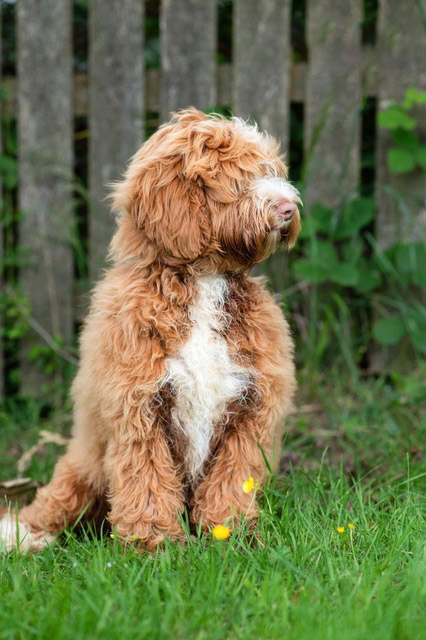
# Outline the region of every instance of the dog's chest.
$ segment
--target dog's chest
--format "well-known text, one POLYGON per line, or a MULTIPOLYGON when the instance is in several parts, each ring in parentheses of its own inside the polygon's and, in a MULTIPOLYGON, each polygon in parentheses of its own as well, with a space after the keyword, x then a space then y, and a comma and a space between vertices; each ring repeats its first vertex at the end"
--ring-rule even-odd
POLYGON ((249 382, 250 372, 237 364, 230 356, 228 346, 224 336, 227 320, 224 308, 227 292, 227 280, 222 276, 203 276, 198 279, 196 293, 193 305, 189 308, 189 315, 192 326, 189 338, 177 355, 168 358, 166 362, 167 373, 166 380, 171 383, 174 389, 174 403, 171 409, 171 416, 174 423, 184 434, 187 445, 185 455, 185 464, 187 472, 194 478, 198 476, 209 453, 210 444, 215 426, 223 417, 229 402, 237 398, 243 398, 249 382))

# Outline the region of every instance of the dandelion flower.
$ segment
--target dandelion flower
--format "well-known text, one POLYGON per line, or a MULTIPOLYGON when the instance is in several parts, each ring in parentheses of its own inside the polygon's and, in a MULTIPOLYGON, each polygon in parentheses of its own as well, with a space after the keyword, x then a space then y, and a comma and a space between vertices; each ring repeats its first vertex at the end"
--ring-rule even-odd
POLYGON ((248 481, 243 482, 243 484, 242 488, 244 493, 249 493, 253 490, 259 488, 259 483, 255 482, 253 477, 249 477, 248 481))
POLYGON ((222 525, 218 525, 213 528, 212 533, 215 538, 219 540, 224 540, 228 538, 230 534, 230 528, 222 525))
POLYGON ((348 523, 348 528, 352 530, 355 529, 355 525, 352 523, 348 523))
POLYGON ((336 528, 337 532, 340 533, 344 533, 345 529, 343 526, 340 526, 336 528))

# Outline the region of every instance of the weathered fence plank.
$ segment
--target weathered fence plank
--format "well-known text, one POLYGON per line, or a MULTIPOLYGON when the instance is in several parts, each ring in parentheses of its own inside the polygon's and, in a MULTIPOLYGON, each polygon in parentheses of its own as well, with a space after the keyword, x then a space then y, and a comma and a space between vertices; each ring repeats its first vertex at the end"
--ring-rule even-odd
POLYGON ((306 203, 320 202, 331 207, 338 204, 347 193, 358 185, 360 166, 360 115, 362 75, 361 24, 362 12, 362 0, 321 0, 308 0, 307 5, 307 34, 309 62, 306 85, 305 112, 306 203))
MULTIPOLYGON (((229 107, 233 102, 233 67, 228 63, 217 65, 217 82, 216 105, 229 107)), ((158 112, 160 108, 160 69, 156 68, 146 69, 145 82, 145 107, 147 111, 158 112)), ((292 62, 290 70, 291 77, 289 101, 303 103, 305 98, 305 81, 307 69, 307 62, 292 62)), ((83 73, 76 73, 74 77, 74 115, 79 116, 87 116, 89 110, 88 103, 88 76, 83 73)), ((363 96, 376 96, 375 65, 375 49, 365 47, 363 51, 363 67, 367 67, 368 74, 363 79, 363 96)), ((6 105, 9 113, 16 112, 16 77, 7 76, 3 79, 6 90, 6 105)))
POLYGON ((234 90, 233 110, 236 114, 254 119, 265 129, 280 140, 284 151, 288 149, 291 46, 290 35, 290 0, 236 0, 234 7, 234 90))
POLYGON ((161 71, 160 94, 160 115, 161 121, 167 120, 171 111, 190 106, 202 109, 216 106, 215 54, 216 48, 216 0, 162 0, 160 20, 161 36, 161 71))
POLYGON ((22 288, 27 295, 31 306, 31 333, 24 341, 22 353, 22 392, 39 393, 41 383, 46 379, 33 364, 28 364, 28 353, 34 343, 43 341, 33 330, 36 326, 55 338, 60 337, 68 343, 73 332, 72 293, 73 262, 71 249, 72 205, 70 184, 72 168, 72 103, 71 0, 45 0, 39 3, 32 0, 21 0, 17 3, 18 71, 19 207, 23 216, 20 226, 20 246, 26 255, 26 265, 22 267, 20 276, 22 288))
MULTIPOLYGON (((426 90, 426 6, 413 0, 402 2, 395 0, 381 0, 379 7, 378 52, 377 72, 379 87, 379 109, 385 107, 391 101, 402 101, 407 87, 426 90)), ((388 130, 379 129, 377 133, 378 142, 376 188, 378 213, 376 225, 376 236, 379 244, 383 249, 398 241, 420 239, 424 241, 426 234, 426 182, 423 169, 397 175, 388 171, 386 156, 392 143, 388 130)), ((424 143, 426 139, 426 105, 417 111, 416 119, 420 126, 419 131, 424 143)))
POLYGON ((98 277, 100 268, 104 265, 108 247, 115 224, 105 197, 108 193, 108 184, 120 178, 130 157, 137 149, 143 139, 144 119, 143 84, 143 45, 144 3, 140 0, 110 0, 107 8, 104 0, 92 0, 89 4, 89 125, 90 132, 89 147, 89 178, 90 200, 89 235, 90 273, 92 279, 98 277))

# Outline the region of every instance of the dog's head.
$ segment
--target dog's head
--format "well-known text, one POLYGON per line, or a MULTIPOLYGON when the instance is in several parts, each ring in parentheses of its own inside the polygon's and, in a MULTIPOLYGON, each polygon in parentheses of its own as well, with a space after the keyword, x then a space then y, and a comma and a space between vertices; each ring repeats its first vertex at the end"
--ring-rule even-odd
POLYGON ((216 115, 206 115, 194 109, 177 112, 170 122, 162 126, 140 149, 132 159, 123 181, 114 187, 114 207, 121 212, 119 230, 112 242, 112 253, 117 257, 139 256, 144 260, 160 259, 169 264, 189 263, 201 269, 219 271, 245 269, 263 260, 281 243, 292 248, 300 229, 299 193, 287 180, 287 169, 280 156, 277 142, 256 128, 237 118, 229 120, 216 115))

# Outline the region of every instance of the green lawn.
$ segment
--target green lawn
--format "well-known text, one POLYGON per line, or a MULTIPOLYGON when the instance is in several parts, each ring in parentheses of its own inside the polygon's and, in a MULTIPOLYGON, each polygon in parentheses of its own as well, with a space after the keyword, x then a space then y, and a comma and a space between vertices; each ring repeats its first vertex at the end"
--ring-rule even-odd
MULTIPOLYGON (((336 374, 332 382, 304 380, 297 413, 292 420, 284 446, 281 476, 261 494, 261 517, 256 538, 235 532, 228 541, 219 542, 210 537, 189 538, 186 546, 169 545, 152 555, 124 550, 116 539, 77 538, 70 531, 57 546, 35 556, 10 555, 0 557, 0 638, 82 638, 192 638, 213 640, 262 638, 407 639, 426 638, 426 481, 423 458, 426 441, 426 378, 424 369, 415 374, 374 381, 353 382, 347 387, 336 374)), ((52 427, 52 417, 43 422, 35 405, 15 406, 2 416, 2 436, 0 444, 1 479, 13 476, 18 455, 36 441, 37 429, 52 427)), ((42 482, 48 478, 58 447, 49 445, 34 457, 28 472, 42 482)))

